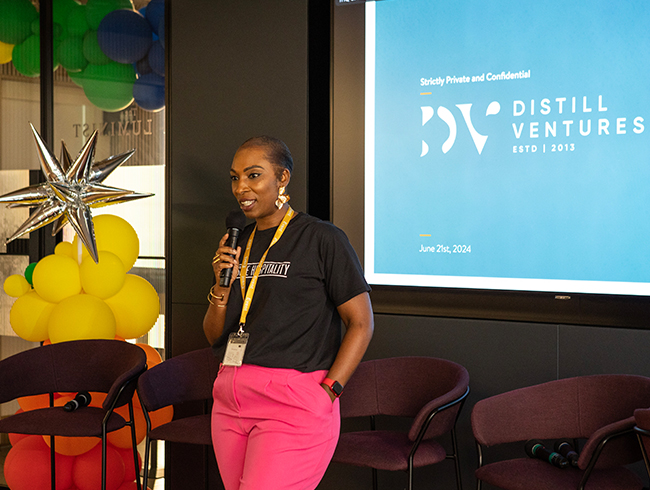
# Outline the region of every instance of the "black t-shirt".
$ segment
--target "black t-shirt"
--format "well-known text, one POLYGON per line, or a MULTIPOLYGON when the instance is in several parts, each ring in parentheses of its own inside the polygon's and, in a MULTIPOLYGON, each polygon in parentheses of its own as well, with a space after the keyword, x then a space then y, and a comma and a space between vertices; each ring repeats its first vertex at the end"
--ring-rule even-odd
MULTIPOLYGON (((295 369, 305 373, 330 368, 338 351, 341 339, 341 320, 336 308, 356 296, 370 289, 364 278, 359 261, 345 234, 332 224, 302 213, 297 213, 290 222, 281 238, 270 250, 264 262, 246 321, 245 331, 250 335, 243 362, 267 367, 295 369)), ((223 335, 212 345, 215 356, 222 360, 229 334, 238 330, 243 301, 240 286, 241 273, 232 283, 223 335)), ((246 273, 248 286, 259 261, 269 245, 277 228, 255 232, 246 273)), ((249 224, 241 233, 238 243, 242 248, 241 263, 248 239, 254 227, 249 224)))

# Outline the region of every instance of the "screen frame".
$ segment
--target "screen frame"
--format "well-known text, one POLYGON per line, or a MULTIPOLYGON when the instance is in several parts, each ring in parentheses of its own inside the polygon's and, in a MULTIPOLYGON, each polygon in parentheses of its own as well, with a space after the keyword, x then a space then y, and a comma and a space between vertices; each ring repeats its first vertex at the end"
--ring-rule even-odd
MULTIPOLYGON (((543 292, 432 287, 388 286, 371 284, 373 308, 376 313, 545 323, 636 328, 647 329, 650 316, 650 297, 621 295, 554 292, 543 292)), ((332 42, 331 109, 332 113, 331 212, 332 222, 345 231, 363 263, 364 259, 364 192, 359 192, 363 187, 364 177, 365 133, 364 129, 365 99, 365 7, 363 3, 348 5, 334 3, 332 9, 332 42)))

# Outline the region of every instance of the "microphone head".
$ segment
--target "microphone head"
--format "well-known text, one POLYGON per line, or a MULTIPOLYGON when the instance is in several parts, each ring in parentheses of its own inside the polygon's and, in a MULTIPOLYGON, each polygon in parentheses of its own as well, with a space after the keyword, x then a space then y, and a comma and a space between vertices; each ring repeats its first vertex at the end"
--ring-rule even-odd
POLYGON ((226 228, 230 229, 231 228, 235 228, 241 230, 245 228, 246 222, 246 218, 243 212, 240 208, 238 208, 229 212, 229 213, 226 219, 226 228))
POLYGON ((554 449, 556 452, 560 452, 562 448, 568 451, 575 451, 575 450, 572 445, 572 441, 571 441, 567 439, 561 439, 556 441, 554 445, 554 449))
POLYGON ((536 439, 532 439, 534 440, 530 440, 525 443, 525 451, 528 456, 532 458, 536 456, 533 450, 535 446, 540 445, 543 447, 543 441, 536 439))

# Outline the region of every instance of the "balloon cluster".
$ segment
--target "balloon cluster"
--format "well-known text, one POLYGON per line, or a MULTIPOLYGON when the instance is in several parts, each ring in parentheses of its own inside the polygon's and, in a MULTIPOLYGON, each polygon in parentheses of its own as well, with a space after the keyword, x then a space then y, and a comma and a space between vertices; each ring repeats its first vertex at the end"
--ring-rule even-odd
MULTIPOLYGON (((57 436, 55 440, 56 488, 63 490, 96 490, 101 488, 101 446, 99 437, 67 437, 57 436)), ((39 488, 50 488, 50 437, 37 435, 8 434, 12 447, 7 455, 4 465, 4 473, 7 484, 12 490, 31 490, 39 488)), ((135 481, 140 472, 142 463, 141 459, 136 471, 131 446, 131 435, 129 426, 107 435, 107 490, 135 490, 137 486, 135 481)), ((146 436, 146 424, 143 412, 137 396, 133 396, 136 441, 140 443, 146 436)), ((19 399, 20 411, 35 410, 49 406, 49 394, 26 397, 19 399)), ((149 413, 153 428, 168 422, 174 417, 172 406, 149 413)), ((138 344, 147 354, 147 364, 150 368, 163 361, 157 351, 146 344, 138 344)), ((74 397, 75 393, 59 393, 55 395, 54 406, 63 406, 74 397)), ((90 406, 101 407, 107 394, 92 392, 90 406)), ((128 419, 128 406, 116 409, 118 414, 128 419)))
MULTIPOLYGON (((139 254, 139 242, 136 232, 126 220, 113 215, 101 215, 93 218, 99 261, 96 265, 84 247, 80 247, 78 236, 71 242, 62 242, 55 248, 55 253, 29 265, 24 275, 16 274, 9 276, 4 283, 5 293, 16 298, 10 313, 10 321, 13 329, 20 337, 33 342, 55 343, 83 339, 135 339, 148 332, 157 320, 160 308, 158 295, 152 285, 141 277, 127 273, 133 266, 139 254)), ((101 448, 98 437, 56 437, 57 489, 68 490, 93 490, 100 488, 101 468, 101 448)), ((10 434, 12 446, 4 465, 5 479, 12 490, 31 490, 35 488, 49 488, 50 476, 49 436, 33 436, 10 434)), ((131 448, 130 428, 126 427, 108 434, 108 474, 107 489, 112 490, 135 490, 136 473, 131 448)), ((44 394, 19 399, 20 411, 29 411, 49 406, 49 396, 44 394)), ((138 397, 134 396, 134 412, 137 443, 141 442, 146 436, 146 422, 138 397)), ((152 426, 156 427, 171 420, 173 415, 172 406, 150 413, 152 426)), ((137 344, 146 352, 148 368, 163 362, 157 351, 146 344, 137 344)), ((57 393, 54 402, 55 406, 62 406, 75 397, 75 393, 57 393)), ((91 406, 101 406, 107 394, 103 393, 92 393, 91 406)), ((115 410, 128 420, 128 406, 115 410)))
MULTIPOLYGON (((164 39, 164 0, 153 0, 145 7, 136 12, 131 0, 90 0, 84 5, 74 0, 53 0, 54 42, 54 67, 63 66, 72 80, 81 87, 91 103, 107 112, 117 112, 127 107, 134 101, 144 110, 155 111, 164 108, 164 86, 165 64, 164 39)), ((39 14, 29 0, 1 0, 0 5, 0 64, 12 61, 17 71, 28 77, 38 76, 40 72, 40 33, 39 14)))
POLYGON ((157 321, 160 308, 159 298, 153 286, 140 276, 126 273, 133 267, 139 252, 139 241, 136 232, 127 221, 114 215, 101 215, 93 218, 99 261, 95 263, 84 247, 79 257, 79 238, 58 244, 54 253, 29 266, 24 275, 14 274, 5 279, 4 289, 7 294, 17 298, 10 311, 10 323, 17 335, 30 342, 41 342, 49 339, 53 343, 83 339, 134 339, 146 334, 157 321))

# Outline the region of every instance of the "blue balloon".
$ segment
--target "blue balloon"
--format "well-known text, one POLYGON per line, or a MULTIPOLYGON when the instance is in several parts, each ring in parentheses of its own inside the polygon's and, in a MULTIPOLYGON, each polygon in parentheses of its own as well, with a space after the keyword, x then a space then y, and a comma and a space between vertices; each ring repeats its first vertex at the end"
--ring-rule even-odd
POLYGON ((140 76, 133 86, 133 96, 136 103, 142 108, 149 111, 157 111, 165 107, 165 82, 164 78, 154 73, 149 74, 140 76))
POLYGON ((165 41, 164 36, 164 29, 165 21, 164 23, 164 18, 165 17, 161 18, 158 28, 158 36, 162 44, 164 45, 165 41))
POLYGON ((97 40, 101 49, 111 60, 126 64, 134 63, 146 56, 152 44, 152 30, 146 19, 139 13, 133 10, 119 9, 109 13, 102 19, 97 32, 97 40))
POLYGON ((148 61, 148 57, 145 57, 133 64, 135 70, 138 75, 143 75, 148 74, 153 72, 153 71, 150 66, 148 61))
POLYGON ((156 41, 151 47, 149 51, 148 57, 148 61, 150 66, 154 72, 161 76, 165 76, 165 50, 160 41, 156 41))
POLYGON ((145 15, 150 24, 152 29, 155 33, 159 35, 158 29, 160 24, 160 20, 164 17, 164 0, 151 0, 147 6, 145 15))

